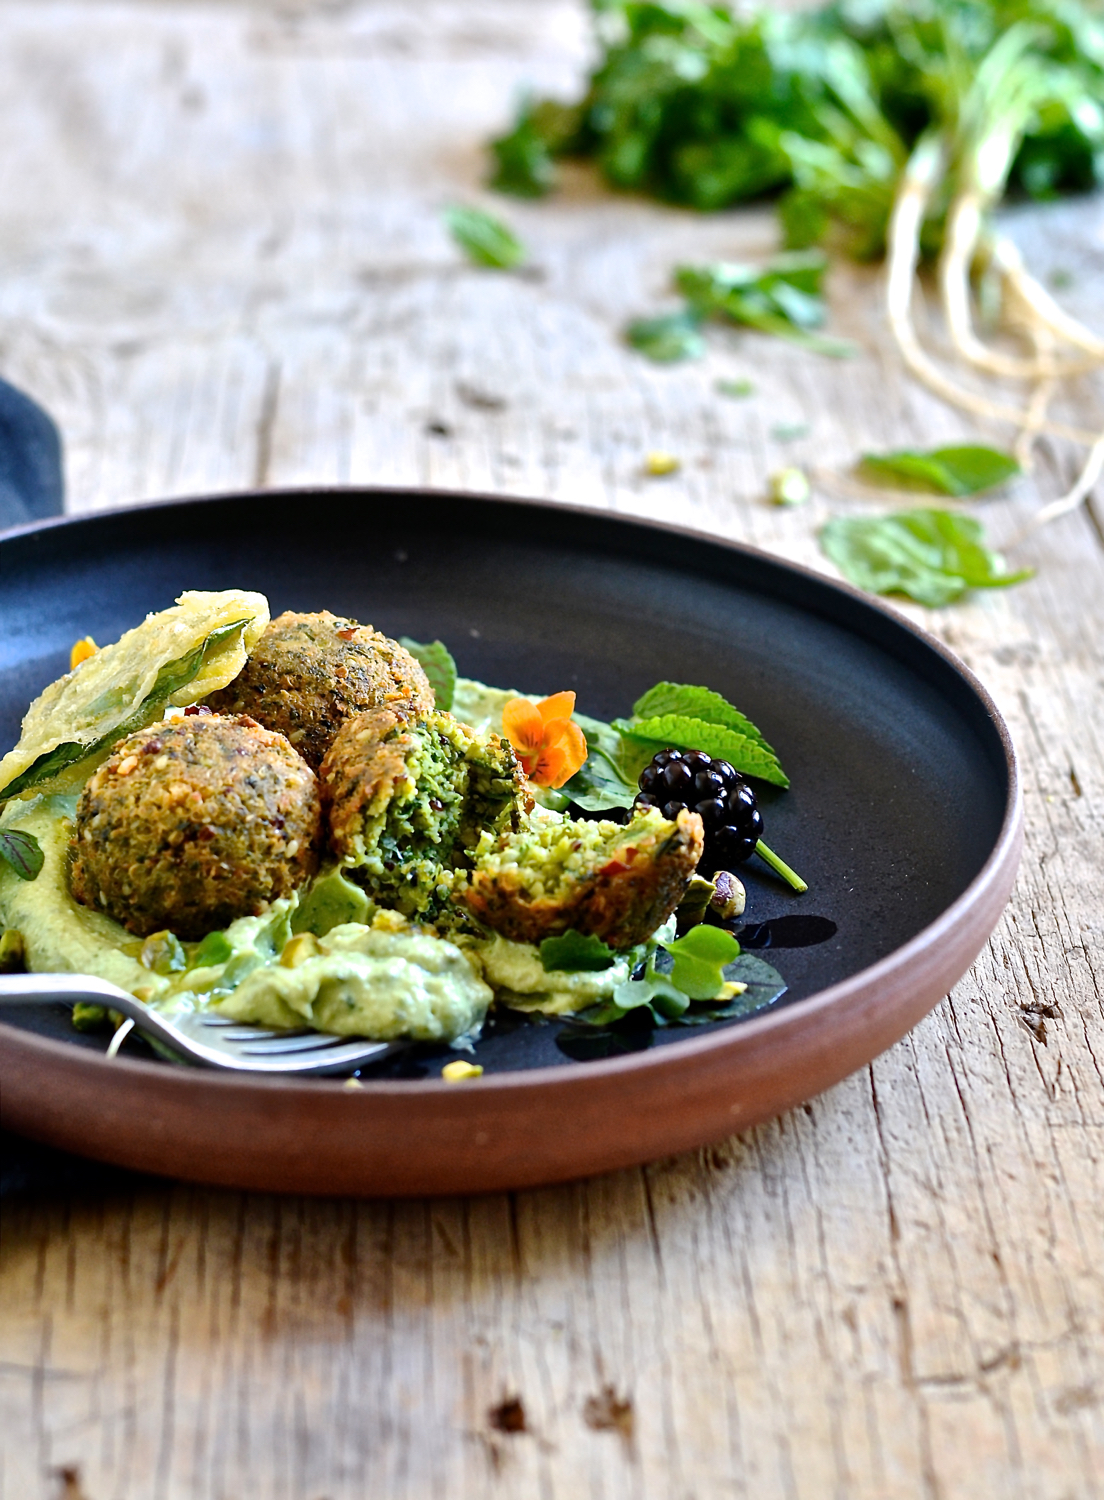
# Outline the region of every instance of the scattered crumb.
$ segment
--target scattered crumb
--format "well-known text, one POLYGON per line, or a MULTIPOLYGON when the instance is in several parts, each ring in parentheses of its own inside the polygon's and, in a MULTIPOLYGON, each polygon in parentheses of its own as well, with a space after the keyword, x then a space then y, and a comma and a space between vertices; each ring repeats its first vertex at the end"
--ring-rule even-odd
POLYGON ((511 1396, 488 1410, 488 1422, 493 1429, 500 1432, 514 1434, 528 1431, 527 1419, 523 1403, 520 1396, 511 1396))
POLYGON ((595 1431, 616 1431, 627 1444, 632 1441, 634 1429, 634 1411, 631 1398, 619 1396, 612 1385, 606 1385, 598 1395, 588 1397, 583 1407, 583 1419, 587 1426, 595 1431))
POLYGON ((678 471, 681 466, 680 460, 673 454, 658 450, 650 452, 646 455, 644 468, 647 475, 654 477, 662 477, 670 475, 678 471))
POLYGON ((807 502, 811 492, 808 478, 801 468, 791 467, 772 474, 769 481, 769 497, 773 504, 784 506, 797 506, 807 502))
POLYGON ((481 1077, 483 1073, 483 1067, 458 1058, 442 1067, 441 1076, 444 1081, 451 1082, 463 1081, 481 1077))

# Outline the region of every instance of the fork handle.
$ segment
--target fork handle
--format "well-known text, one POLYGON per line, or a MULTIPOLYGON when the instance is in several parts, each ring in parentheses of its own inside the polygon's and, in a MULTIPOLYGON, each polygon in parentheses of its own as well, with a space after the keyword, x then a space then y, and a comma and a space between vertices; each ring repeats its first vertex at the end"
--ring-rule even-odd
POLYGON ((71 1005, 81 1002, 107 1005, 135 1019, 146 1013, 146 1007, 132 995, 107 981, 88 975, 61 973, 28 973, 13 975, 0 975, 0 1006, 9 1004, 63 1002, 71 1005))

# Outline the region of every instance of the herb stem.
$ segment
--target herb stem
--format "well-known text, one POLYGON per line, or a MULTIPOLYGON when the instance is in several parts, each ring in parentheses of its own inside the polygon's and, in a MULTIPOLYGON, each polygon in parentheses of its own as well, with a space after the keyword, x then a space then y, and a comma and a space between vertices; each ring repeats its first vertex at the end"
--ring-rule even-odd
POLYGON ((755 851, 795 892, 802 893, 808 890, 808 885, 799 875, 768 847, 762 840, 757 840, 755 851))

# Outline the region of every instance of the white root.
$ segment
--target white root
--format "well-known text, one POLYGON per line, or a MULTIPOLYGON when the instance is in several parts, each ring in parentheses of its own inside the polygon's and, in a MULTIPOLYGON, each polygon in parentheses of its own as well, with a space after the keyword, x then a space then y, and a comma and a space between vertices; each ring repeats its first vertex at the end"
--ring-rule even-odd
MULTIPOLYGON (((1023 428, 1030 414, 1022 408, 1004 405, 961 386, 947 377, 921 346, 911 320, 911 302, 919 257, 920 233, 933 189, 943 169, 944 151, 938 142, 928 137, 917 146, 904 172, 891 215, 887 238, 888 266, 886 297, 887 320, 896 343, 908 369, 935 394, 962 410, 1023 428)), ((1096 442, 1097 433, 1048 420, 1040 420, 1036 431, 1087 445, 1096 442)))
POLYGON ((994 242, 992 252, 993 260, 1007 285, 1029 311, 1034 321, 1047 327, 1060 338, 1091 355, 1094 364, 1104 361, 1104 341, 1082 325, 1063 310, 1037 280, 1027 272, 1017 247, 1007 238, 1001 237, 994 242))
POLYGON ((1014 540, 1012 546, 1044 525, 1078 508, 1090 494, 1104 471, 1104 432, 1101 432, 1091 450, 1078 478, 1070 489, 1062 496, 1044 506, 1014 540))
MULTIPOLYGON (((970 299, 970 272, 983 229, 982 203, 975 192, 961 194, 952 204, 945 231, 944 247, 939 266, 939 280, 948 328, 954 346, 967 362, 990 373, 1005 377, 1040 380, 1076 375, 1095 368, 1102 357, 1061 358, 1053 351, 1030 360, 1002 354, 991 349, 978 338, 973 327, 970 299)), ((1030 319, 1032 326, 1046 326, 1051 333, 1057 332, 1034 315, 1030 319)))

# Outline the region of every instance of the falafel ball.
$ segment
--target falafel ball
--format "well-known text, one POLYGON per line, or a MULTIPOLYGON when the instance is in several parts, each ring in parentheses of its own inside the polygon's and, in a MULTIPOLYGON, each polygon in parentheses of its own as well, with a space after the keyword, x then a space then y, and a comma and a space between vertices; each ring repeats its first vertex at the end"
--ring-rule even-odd
POLYGON ((494 733, 480 734, 442 711, 415 717, 401 709, 373 709, 345 723, 321 765, 319 777, 333 851, 371 893, 409 916, 448 920, 453 871, 468 864, 468 855, 487 831, 497 834, 517 825, 526 797, 522 773, 511 746, 494 733))
POLYGON ((71 852, 70 886, 75 899, 112 917, 140 937, 166 928, 185 940, 198 939, 242 916, 259 914, 269 901, 288 896, 317 869, 321 827, 320 797, 315 775, 283 735, 267 730, 250 717, 221 717, 202 712, 148 727, 123 740, 89 780, 78 802, 71 852))
POLYGON ((491 930, 517 942, 536 944, 570 929, 598 937, 614 949, 627 949, 645 941, 676 909, 701 857, 704 841, 703 823, 699 814, 682 808, 676 821, 668 821, 655 809, 639 810, 625 827, 607 820, 573 820, 539 825, 498 839, 484 838, 476 852, 474 871, 459 885, 454 898, 491 930))
POLYGON ((236 680, 207 699, 208 705, 217 713, 247 713, 267 728, 283 733, 315 771, 343 723, 355 715, 373 708, 410 705, 415 712, 431 712, 435 706, 434 694, 422 666, 403 646, 370 627, 329 612, 297 613, 287 611, 270 622, 236 680))

